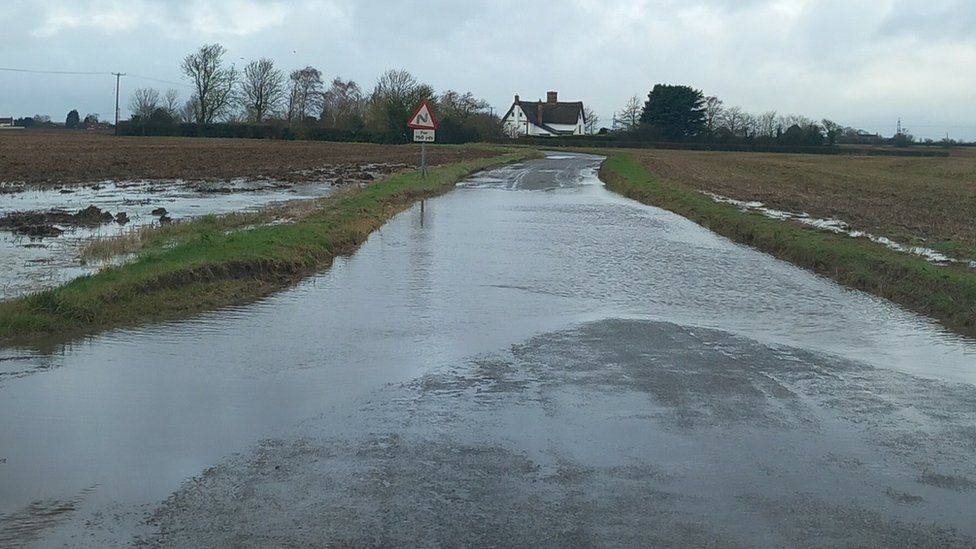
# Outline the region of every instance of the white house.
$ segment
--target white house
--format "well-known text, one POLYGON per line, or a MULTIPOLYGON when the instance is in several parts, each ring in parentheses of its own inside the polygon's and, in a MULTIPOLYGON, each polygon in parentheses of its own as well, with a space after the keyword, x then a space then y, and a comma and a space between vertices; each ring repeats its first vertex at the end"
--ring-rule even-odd
POLYGON ((549 137, 565 135, 585 135, 585 122, 584 107, 582 102, 558 102, 556 91, 549 91, 546 101, 527 102, 521 101, 519 95, 515 94, 513 104, 507 113, 502 119, 502 124, 506 134, 512 137, 527 136, 540 136, 549 137))
POLYGON ((13 127, 14 125, 14 120, 11 116, 10 118, 6 118, 0 117, 0 127, 13 127))

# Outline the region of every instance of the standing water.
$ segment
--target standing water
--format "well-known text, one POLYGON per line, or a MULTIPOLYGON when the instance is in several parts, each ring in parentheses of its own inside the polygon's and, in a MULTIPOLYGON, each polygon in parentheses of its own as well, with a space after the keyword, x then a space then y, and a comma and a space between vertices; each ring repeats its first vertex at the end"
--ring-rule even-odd
POLYGON ((360 399, 386 385, 405 382, 479 354, 496 352, 534 336, 605 319, 641 319, 726 332, 770 346, 790 346, 920 376, 965 383, 976 383, 976 345, 881 299, 847 289, 764 254, 726 240, 674 214, 628 200, 607 191, 595 176, 601 157, 551 154, 548 158, 488 171, 463 182, 456 191, 403 212, 373 235, 357 253, 290 290, 245 307, 226 309, 182 322, 111 332, 46 354, 26 349, 0 349, 0 541, 35 538, 43 543, 98 544, 128 538, 148 513, 187 479, 267 438, 287 432, 305 419, 343 417, 360 399))

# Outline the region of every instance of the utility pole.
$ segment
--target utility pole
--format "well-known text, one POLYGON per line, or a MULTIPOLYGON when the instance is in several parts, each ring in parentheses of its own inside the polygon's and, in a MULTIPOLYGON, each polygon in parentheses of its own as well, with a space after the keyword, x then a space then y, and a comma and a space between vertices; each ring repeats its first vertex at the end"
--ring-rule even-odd
POLYGON ((115 122, 114 132, 117 137, 118 134, 118 127, 120 114, 119 103, 120 81, 121 76, 125 76, 125 73, 111 73, 117 77, 116 89, 115 122))

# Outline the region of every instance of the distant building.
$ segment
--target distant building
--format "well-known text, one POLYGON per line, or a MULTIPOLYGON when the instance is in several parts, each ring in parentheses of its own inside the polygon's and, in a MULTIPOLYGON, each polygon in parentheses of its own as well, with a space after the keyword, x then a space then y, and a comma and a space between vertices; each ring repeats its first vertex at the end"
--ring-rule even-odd
POLYGON ((14 125, 14 119, 12 118, 4 118, 0 117, 0 127, 13 127, 14 125))
POLYGON ((556 91, 549 91, 545 102, 540 101, 530 102, 521 101, 519 95, 515 94, 513 104, 507 113, 502 119, 502 124, 506 134, 512 137, 527 136, 539 136, 550 137, 566 135, 584 135, 586 123, 583 102, 558 102, 556 91))

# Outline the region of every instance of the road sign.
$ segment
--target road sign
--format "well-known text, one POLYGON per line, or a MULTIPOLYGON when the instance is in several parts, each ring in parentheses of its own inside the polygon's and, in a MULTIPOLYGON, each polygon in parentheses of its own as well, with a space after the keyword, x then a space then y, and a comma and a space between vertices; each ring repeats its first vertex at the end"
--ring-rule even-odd
POLYGON ((424 100, 417 108, 408 120, 407 127, 414 129, 420 129, 435 130, 439 127, 431 105, 427 100, 424 100))
POLYGON ((425 129, 415 129, 413 132, 413 138, 414 142, 423 142, 421 143, 434 142, 435 140, 435 130, 425 129))

